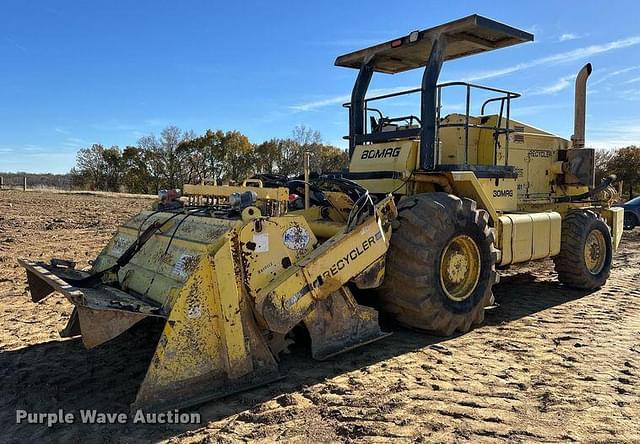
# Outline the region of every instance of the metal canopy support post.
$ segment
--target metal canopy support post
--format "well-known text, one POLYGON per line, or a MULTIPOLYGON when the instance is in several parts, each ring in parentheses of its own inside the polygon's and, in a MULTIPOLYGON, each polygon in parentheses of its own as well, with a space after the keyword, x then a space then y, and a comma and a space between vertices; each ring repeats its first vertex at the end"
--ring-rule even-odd
MULTIPOLYGON (((506 116, 505 147, 505 165, 509 165, 509 151, 510 121, 510 97, 507 98, 506 112, 506 116)), ((496 163, 497 165, 497 160, 496 163)))
POLYGON ((470 105, 470 101, 471 89, 470 85, 466 85, 466 105, 465 128, 465 165, 469 163, 469 125, 470 105))
POLYGON ((436 162, 436 147, 437 125, 436 119, 437 113, 437 83, 444 59, 447 43, 445 36, 441 35, 434 40, 428 60, 425 69, 422 80, 421 116, 422 126, 420 141, 420 167, 424 170, 434 170, 436 162))
POLYGON ((349 109, 349 157, 351 158, 356 145, 356 136, 360 136, 364 134, 365 128, 365 97, 374 71, 372 65, 366 62, 361 67, 352 91, 351 100, 351 105, 349 109))

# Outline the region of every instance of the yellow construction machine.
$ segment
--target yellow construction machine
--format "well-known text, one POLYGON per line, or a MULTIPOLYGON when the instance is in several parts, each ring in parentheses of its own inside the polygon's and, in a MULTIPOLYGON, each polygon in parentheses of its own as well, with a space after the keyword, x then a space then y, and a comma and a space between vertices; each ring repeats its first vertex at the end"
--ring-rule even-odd
POLYGON ((377 323, 380 309, 402 324, 443 335, 466 331, 483 320, 485 307, 493 304, 492 287, 498 280, 498 271, 513 264, 553 257, 559 279, 564 285, 591 290, 603 286, 609 275, 613 254, 621 239, 623 211, 610 205, 616 196, 611 177, 594 184, 594 149, 584 148, 585 88, 591 65, 584 66, 576 80, 575 132, 570 141, 511 118, 512 104, 519 93, 462 82, 437 83, 443 62, 532 40, 531 34, 480 16, 474 15, 339 57, 335 65, 358 69, 349 108, 349 171, 292 179, 259 174, 241 186, 185 185, 181 200, 165 195, 155 210, 142 212, 123 225, 88 270, 78 270, 72 262, 56 259, 48 263, 23 260, 33 301, 39 301, 56 291, 65 295, 75 306, 63 336, 81 335, 87 348, 102 345, 146 317, 164 318, 164 329, 133 407, 160 409, 191 405, 268 382, 279 377, 277 362, 296 328, 307 328, 314 358, 323 359, 386 336, 377 323), (366 96, 374 72, 394 74, 423 67, 421 87, 378 97, 366 96), (419 115, 387 116, 374 102, 411 94, 419 96, 419 115), (444 90, 462 89, 465 113, 445 114, 444 90), (472 113, 472 93, 483 97, 477 116, 472 113))
POLYGON ((381 265, 388 248, 391 224, 396 215, 393 197, 389 196, 372 205, 369 199, 348 213, 343 224, 287 213, 289 189, 280 188, 185 185, 191 203, 142 212, 122 226, 87 271, 76 270, 72 262, 58 259, 47 263, 20 260, 26 269, 32 299, 37 302, 57 291, 65 295, 75 307, 62 336, 81 335, 86 348, 95 347, 119 335, 144 318, 152 316, 165 319, 163 332, 133 406, 153 409, 178 408, 243 390, 278 378, 277 357, 290 340, 286 336, 300 323, 309 331, 314 358, 321 359, 386 336, 379 328, 378 314, 374 309, 357 304, 347 284, 352 281, 362 288, 379 286, 383 272, 381 265), (332 233, 331 237, 320 243, 313 229, 320 234, 332 233))

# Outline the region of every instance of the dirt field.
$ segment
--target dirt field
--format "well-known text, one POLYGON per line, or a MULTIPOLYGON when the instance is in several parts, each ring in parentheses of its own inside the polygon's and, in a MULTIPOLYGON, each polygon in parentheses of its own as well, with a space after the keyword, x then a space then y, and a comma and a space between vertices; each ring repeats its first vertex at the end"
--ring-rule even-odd
POLYGON ((198 407, 203 422, 198 425, 54 425, 16 425, 15 409, 43 412, 95 409, 105 412, 128 411, 153 350, 144 328, 135 328, 108 344, 87 352, 79 339, 61 340, 57 332, 64 327, 71 305, 59 294, 34 305, 25 290, 26 280, 15 258, 27 256, 34 258, 68 257, 82 262, 93 258, 110 237, 117 224, 151 203, 142 199, 9 191, 0 193, 0 442, 40 439, 100 442, 162 440, 191 442, 282 441, 298 442, 361 441, 389 442, 532 441, 640 442, 640 230, 626 234, 608 285, 592 295, 566 289, 557 283, 550 261, 510 272, 494 290, 499 307, 488 312, 485 325, 465 335, 445 340, 402 329, 386 339, 325 362, 312 362, 307 349, 298 348, 282 358, 281 367, 287 378, 274 384, 198 407))

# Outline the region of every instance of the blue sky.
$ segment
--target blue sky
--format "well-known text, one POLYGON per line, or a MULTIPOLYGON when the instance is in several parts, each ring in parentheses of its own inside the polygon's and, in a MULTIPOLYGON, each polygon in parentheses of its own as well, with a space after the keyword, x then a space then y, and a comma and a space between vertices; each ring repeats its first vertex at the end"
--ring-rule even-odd
MULTIPOLYGON (((294 126, 304 124, 320 131, 325 142, 346 146, 341 137, 347 133, 347 115, 340 105, 349 95, 356 71, 333 66, 335 56, 471 14, 475 12, 532 32, 536 42, 450 62, 444 68, 440 80, 467 80, 522 92, 525 96, 513 103, 513 117, 569 138, 573 119, 573 76, 586 61, 592 62, 595 70, 589 82, 587 144, 598 148, 640 144, 640 3, 632 1, 443 2, 439 1, 385 2, 306 1, 302 2, 122 1, 40 1, 2 0, 0 18, 0 171, 67 172, 73 165, 77 149, 95 143, 125 146, 170 124, 200 132, 207 128, 243 131, 253 142, 290 135, 294 126)), ((418 85, 421 73, 417 72, 374 77, 371 88, 378 91, 418 85)), ((388 105, 387 114, 396 115, 412 110, 415 104, 404 98, 388 105)), ((460 111, 460 101, 454 95, 447 103, 450 112, 460 111)))

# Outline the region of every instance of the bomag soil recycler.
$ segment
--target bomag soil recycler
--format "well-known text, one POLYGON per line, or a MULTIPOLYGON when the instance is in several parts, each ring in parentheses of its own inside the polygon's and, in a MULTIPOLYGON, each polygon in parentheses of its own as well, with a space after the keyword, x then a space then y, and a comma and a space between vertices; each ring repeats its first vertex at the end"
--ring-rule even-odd
POLYGON ((493 304, 492 287, 498 280, 498 271, 513 264, 553 257, 560 282, 571 287, 591 290, 605 284, 622 231, 623 211, 610 205, 615 196, 611 177, 594 184, 594 149, 584 148, 585 90, 591 66, 585 66, 576 78, 575 131, 570 141, 511 118, 512 103, 518 93, 461 82, 437 84, 443 62, 533 40, 532 34, 474 15, 339 57, 335 65, 359 70, 348 107, 350 170, 299 181, 259 174, 244 186, 185 185, 179 201, 167 194, 154 211, 143 212, 122 225, 88 270, 77 270, 72 262, 56 259, 46 263, 23 260, 33 300, 39 301, 58 290, 75 305, 63 337, 81 334, 86 347, 100 346, 148 316, 163 319, 164 329, 133 406, 154 409, 188 406, 278 379, 278 355, 288 346, 293 328, 307 330, 314 358, 322 359, 387 336, 378 325, 378 311, 386 312, 402 324, 443 335, 466 331, 483 320, 485 307, 493 304), (365 96, 374 72, 393 74, 422 67, 424 71, 420 88, 376 97, 365 96), (419 115, 389 117, 371 103, 412 93, 419 96, 419 115), (444 90, 462 89, 465 113, 445 114, 444 90), (478 115, 471 115, 471 94, 486 94, 478 115), (498 113, 484 113, 493 106, 498 113))

